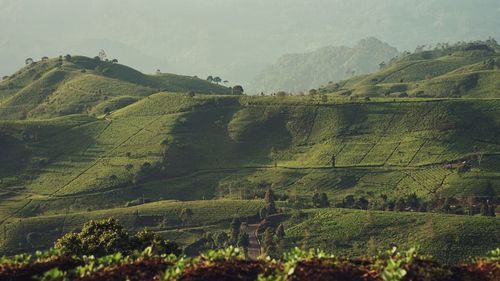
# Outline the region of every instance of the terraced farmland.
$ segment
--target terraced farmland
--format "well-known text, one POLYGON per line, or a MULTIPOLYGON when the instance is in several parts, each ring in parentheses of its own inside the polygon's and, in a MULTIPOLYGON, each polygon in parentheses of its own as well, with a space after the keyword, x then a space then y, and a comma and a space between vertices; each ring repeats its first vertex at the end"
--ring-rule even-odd
MULTIPOLYGON (((121 217, 128 228, 135 229, 132 220, 136 209, 154 219, 164 215, 172 228, 153 227, 165 236, 178 238, 185 247, 200 239, 208 232, 226 230, 233 216, 258 219, 263 203, 259 200, 270 187, 274 190, 285 215, 298 205, 310 209, 314 193, 325 193, 331 206, 342 206, 347 197, 375 201, 394 202, 412 195, 427 202, 441 202, 450 197, 462 201, 497 200, 500 189, 500 126, 500 99, 487 97, 437 98, 416 98, 374 97, 370 99, 341 97, 335 93, 324 96, 269 96, 265 97, 224 95, 229 89, 190 77, 164 76, 148 76, 122 66, 77 57, 58 66, 58 59, 26 68, 10 79, 11 86, 0 89, 5 98, 1 104, 0 139, 0 228, 3 232, 0 254, 33 250, 25 236, 42 237, 40 247, 47 247, 60 235, 75 228, 85 220, 110 216, 121 217), (198 216, 192 226, 179 225, 176 216, 184 204, 211 218, 203 222, 198 216), (40 88, 32 83, 49 83, 53 89, 45 93, 48 99, 32 99, 40 88), (88 104, 88 109, 66 110, 57 103, 72 108, 81 102, 88 104), (61 72, 64 77, 53 81, 43 79, 52 72, 61 72), (32 79, 27 73, 44 70, 42 78, 32 79), (204 89, 213 90, 211 95, 198 94, 204 89), (20 105, 25 114, 14 107, 20 105)), ((476 254, 500 241, 496 218, 418 214, 375 213, 383 223, 375 229, 359 229, 364 212, 346 211, 353 223, 352 242, 338 246, 338 250, 350 254, 358 254, 372 234, 380 244, 417 242, 441 260, 454 261, 466 258, 466 251, 453 250, 456 255, 439 253, 441 247, 468 247, 472 239, 460 234, 455 242, 446 242, 451 234, 459 232, 464 224, 473 237, 488 237, 465 249, 476 254), (428 244, 424 239, 428 220, 437 221, 435 244, 428 244), (414 233, 409 232, 409 220, 418 225, 414 233), (387 222, 393 219, 405 221, 401 226, 387 222)), ((338 234, 331 225, 322 226, 343 211, 331 208, 322 218, 315 210, 306 211, 312 215, 300 225, 287 225, 286 232, 294 233, 289 245, 305 239, 307 224, 318 225, 317 237, 338 234)), ((446 71, 457 64, 446 62, 437 68, 446 71)), ((311 246, 321 246, 324 240, 311 240, 311 246)), ((341 229, 348 230, 351 226, 344 224, 341 229)))

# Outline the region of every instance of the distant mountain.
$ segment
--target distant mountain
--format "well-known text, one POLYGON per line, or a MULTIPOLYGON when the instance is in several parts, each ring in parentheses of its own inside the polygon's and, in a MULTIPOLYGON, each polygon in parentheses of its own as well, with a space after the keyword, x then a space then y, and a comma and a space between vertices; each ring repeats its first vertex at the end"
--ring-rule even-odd
POLYGON ((374 97, 378 96, 395 97, 462 97, 485 98, 497 98, 500 93, 500 45, 491 37, 487 41, 460 42, 453 44, 445 43, 439 44, 434 47, 425 49, 422 45, 413 53, 407 52, 394 59, 377 71, 368 75, 361 75, 342 81, 328 84, 318 90, 324 93, 332 93, 344 96, 363 96, 374 97))
POLYGON ((283 56, 274 64, 268 67, 263 71, 251 82, 250 89, 255 92, 287 91, 294 92, 302 91, 317 87, 332 81, 342 80, 357 74, 364 74, 376 71, 378 69, 381 62, 389 60, 399 54, 397 49, 375 38, 371 37, 359 41, 354 47, 338 46, 331 46, 325 47, 313 52, 298 54, 288 54, 283 56))

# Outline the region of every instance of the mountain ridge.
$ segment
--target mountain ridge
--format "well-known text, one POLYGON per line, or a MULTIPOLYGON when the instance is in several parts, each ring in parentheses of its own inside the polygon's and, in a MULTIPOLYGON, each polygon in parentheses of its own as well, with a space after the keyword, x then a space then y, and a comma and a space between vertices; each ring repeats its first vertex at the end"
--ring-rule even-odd
POLYGON ((373 37, 360 40, 357 44, 352 47, 340 46, 326 46, 311 52, 292 54, 286 54, 280 57, 275 63, 264 70, 254 79, 249 88, 255 92, 272 92, 281 91, 296 92, 305 91, 317 87, 330 81, 337 81, 351 76, 355 73, 360 74, 370 73, 378 69, 379 63, 389 60, 399 54, 397 49, 373 37))

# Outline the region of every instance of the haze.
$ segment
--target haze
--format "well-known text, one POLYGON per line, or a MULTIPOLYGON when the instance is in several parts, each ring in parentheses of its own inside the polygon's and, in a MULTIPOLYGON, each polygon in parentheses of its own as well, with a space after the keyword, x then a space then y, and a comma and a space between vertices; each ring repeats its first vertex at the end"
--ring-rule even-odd
POLYGON ((208 0, 170 0, 166 1, 98 0, 0 0, 0 75, 9 75, 22 65, 26 57, 54 56, 67 53, 94 56, 103 48, 111 58, 150 74, 158 68, 166 72, 201 76, 218 75, 233 82, 244 83, 252 79, 266 66, 274 62, 280 56, 287 53, 311 51, 327 45, 352 45, 360 39, 373 36, 401 50, 413 50, 416 45, 450 41, 485 39, 491 36, 500 39, 500 0, 428 0, 424 1, 400 0, 371 1, 365 0, 208 0))

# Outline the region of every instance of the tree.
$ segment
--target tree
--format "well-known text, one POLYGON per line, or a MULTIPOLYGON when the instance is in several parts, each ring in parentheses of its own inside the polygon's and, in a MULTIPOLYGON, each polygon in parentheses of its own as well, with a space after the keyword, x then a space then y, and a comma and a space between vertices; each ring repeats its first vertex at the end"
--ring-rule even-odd
POLYGON ((318 208, 320 207, 320 196, 318 192, 315 192, 313 195, 312 199, 313 207, 318 208))
POLYGON ((324 104, 325 103, 328 101, 328 97, 324 94, 321 94, 321 100, 324 104))
POLYGON ((275 195, 272 189, 271 188, 266 191, 264 199, 265 199, 266 206, 267 216, 270 215, 277 213, 277 209, 275 203, 275 195))
POLYGON ((127 255, 135 251, 142 251, 147 247, 151 247, 154 254, 173 254, 178 255, 182 252, 176 243, 162 239, 158 234, 151 232, 146 229, 132 236, 129 235, 116 219, 110 219, 95 221, 90 221, 85 223, 81 231, 68 233, 56 241, 54 247, 63 250, 65 253, 75 255, 90 255, 101 256, 113 254, 118 252, 127 255))
POLYGON ((107 61, 107 56, 106 52, 102 49, 101 49, 98 55, 101 61, 107 61))
POLYGON ((72 58, 70 54, 68 54, 64 56, 65 60, 67 61, 71 61, 71 57, 72 58))
POLYGON ((182 224, 188 226, 190 223, 193 215, 193 211, 189 208, 183 208, 180 213, 179 217, 182 222, 182 224))
POLYGON ((446 197, 443 204, 442 209, 443 212, 447 213, 451 212, 451 198, 447 197, 446 197))
POLYGON ((131 244, 134 249, 142 250, 148 247, 151 247, 152 253, 156 255, 166 254, 170 254, 181 255, 181 250, 177 244, 168 240, 165 240, 158 235, 158 234, 148 230, 149 229, 144 229, 136 234, 135 236, 131 238, 131 244))
POLYGON ((215 243, 217 247, 217 248, 222 249, 228 247, 229 237, 226 232, 220 232, 216 234, 215 239, 215 243))
POLYGON ((85 224, 80 233, 68 233, 66 234, 55 242, 55 249, 61 249, 69 253, 77 255, 95 255, 99 256, 106 255, 118 252, 127 252, 129 249, 129 235, 119 223, 116 219, 106 219, 108 220, 95 221, 91 221, 85 224))
POLYGON ((244 91, 243 87, 240 85, 235 85, 232 89, 232 94, 237 95, 243 95, 244 91))
POLYGON ((309 95, 313 97, 316 95, 317 95, 318 91, 315 89, 310 89, 309 91, 309 95))
POLYGON ((278 251, 275 238, 275 234, 272 230, 271 228, 267 228, 264 233, 263 242, 262 240, 263 246, 263 250, 264 254, 272 258, 278 258, 278 251))
POLYGON ((265 254, 273 259, 275 259, 279 258, 278 247, 277 249, 276 243, 273 243, 266 247, 265 254))
POLYGON ((355 199, 353 195, 347 195, 343 200, 343 206, 346 208, 351 208, 353 207, 355 203, 355 199))
POLYGON ((116 59, 114 59, 110 62, 114 63, 118 63, 118 60, 116 59))
POLYGON ((280 240, 284 239, 286 234, 285 235, 285 231, 284 228, 282 224, 280 224, 276 230, 276 237, 280 240))
POLYGON ((406 203, 404 199, 403 198, 399 198, 396 202, 394 207, 396 211, 405 211, 406 207, 406 203))
POLYGON ((276 93, 276 96, 282 98, 286 97, 287 95, 287 93, 283 91, 280 91, 276 93))
POLYGON ((214 82, 214 77, 210 75, 210 76, 207 77, 206 80, 211 83, 214 82))
POLYGON ((406 200, 406 205, 412 209, 413 211, 417 211, 418 210, 420 206, 420 202, 419 199, 415 193, 413 193, 409 195, 406 200))
POLYGON ((389 200, 386 204, 386 210, 390 211, 394 211, 395 209, 395 205, 396 205, 394 200, 389 200))
POLYGON ((267 209, 266 207, 262 207, 259 212, 259 216, 261 219, 265 219, 268 216, 267 209))
POLYGON ((214 81, 217 85, 218 84, 223 80, 219 77, 217 76, 213 78, 213 83, 214 81))
POLYGON ((358 199, 357 206, 359 209, 366 210, 368 209, 369 201, 363 197, 362 197, 358 199))
POLYGON ((241 222, 239 218, 234 218, 231 223, 230 226, 230 231, 231 235, 230 238, 231 244, 236 245, 238 241, 240 233, 241 227, 241 222))
POLYGON ((319 201, 321 209, 322 208, 328 208, 330 206, 328 198, 326 194, 327 193, 321 193, 320 196, 319 201))
POLYGON ((490 204, 489 209, 489 213, 488 215, 492 217, 496 217, 496 206, 494 204, 490 204))
POLYGON ((238 246, 243 248, 245 252, 247 251, 248 247, 250 244, 250 239, 248 234, 244 232, 242 234, 241 232, 238 238, 237 245, 238 246))
POLYGON ((482 216, 489 216, 489 207, 488 202, 483 202, 483 204, 481 206, 481 211, 480 211, 482 216))
POLYGON ((34 63, 34 60, 32 58, 28 58, 25 60, 25 64, 28 65, 30 65, 34 63))
POLYGON ((216 247, 215 241, 213 237, 212 233, 208 232, 204 235, 203 239, 205 240, 205 244, 204 247, 208 249, 215 249, 216 247))
MULTIPOLYGON (((263 242, 262 240, 262 242, 265 249, 266 249, 270 246, 274 244, 274 234, 271 228, 267 228, 264 232, 263 242)), ((267 253, 267 249, 265 252, 267 253)))
POLYGON ((481 215, 485 216, 489 216, 494 217, 496 216, 496 206, 493 204, 488 200, 487 200, 482 204, 481 209, 481 215))
POLYGON ((280 224, 276 230, 275 234, 277 238, 278 242, 278 252, 282 253, 285 249, 285 232, 284 228, 282 224, 280 224))

